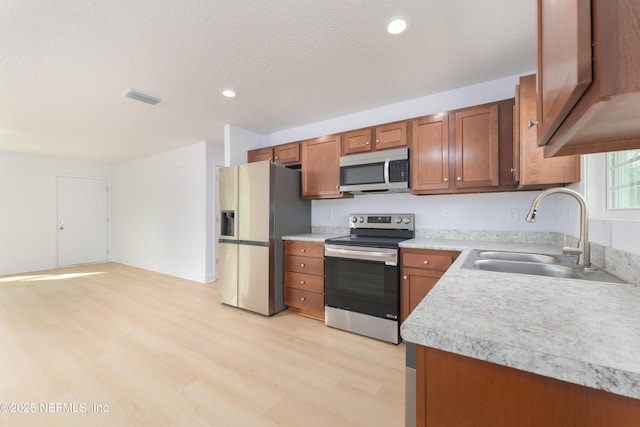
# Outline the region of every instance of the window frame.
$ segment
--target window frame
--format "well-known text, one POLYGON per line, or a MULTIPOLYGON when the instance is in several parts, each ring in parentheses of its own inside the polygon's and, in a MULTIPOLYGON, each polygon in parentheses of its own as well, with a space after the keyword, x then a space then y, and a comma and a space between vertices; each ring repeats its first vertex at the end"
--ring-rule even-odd
POLYGON ((612 158, 621 152, 612 152, 606 153, 605 159, 606 165, 606 210, 614 212, 623 211, 640 211, 640 199, 637 206, 626 206, 616 207, 612 206, 615 196, 611 193, 616 189, 633 188, 640 187, 640 178, 636 181, 624 184, 619 184, 614 187, 613 178, 613 169, 615 168, 619 170, 625 166, 638 165, 640 168, 640 149, 633 150, 626 150, 635 152, 632 158, 621 162, 612 160, 612 158))

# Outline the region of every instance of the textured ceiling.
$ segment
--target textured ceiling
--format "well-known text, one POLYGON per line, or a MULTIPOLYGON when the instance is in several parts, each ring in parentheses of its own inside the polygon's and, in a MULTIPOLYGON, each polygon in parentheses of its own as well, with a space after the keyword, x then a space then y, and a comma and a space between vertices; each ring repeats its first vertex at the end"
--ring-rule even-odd
POLYGON ((139 158, 202 141, 222 142, 225 122, 260 133, 268 133, 535 69, 535 0, 322 0, 62 0, 53 2, 38 0, 3 0, 0 9, 0 150, 110 163, 139 158), (390 36, 383 31, 387 19, 398 14, 411 18, 409 30, 400 36, 390 36), (131 100, 120 94, 130 87, 166 100, 155 107, 131 100), (231 86, 240 94, 234 99, 223 98, 219 91, 231 86))

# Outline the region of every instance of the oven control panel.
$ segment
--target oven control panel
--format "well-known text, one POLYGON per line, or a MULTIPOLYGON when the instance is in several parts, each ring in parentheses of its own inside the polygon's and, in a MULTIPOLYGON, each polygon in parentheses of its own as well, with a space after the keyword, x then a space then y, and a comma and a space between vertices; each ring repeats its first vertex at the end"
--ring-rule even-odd
POLYGON ((368 228, 406 230, 414 230, 414 214, 350 214, 350 228, 368 228))

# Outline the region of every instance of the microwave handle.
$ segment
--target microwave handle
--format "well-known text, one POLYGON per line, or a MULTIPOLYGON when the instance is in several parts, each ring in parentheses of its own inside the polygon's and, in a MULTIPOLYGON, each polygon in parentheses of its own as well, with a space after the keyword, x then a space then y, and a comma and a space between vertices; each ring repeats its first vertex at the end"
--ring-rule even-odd
POLYGON ((385 184, 389 184, 390 183, 390 179, 389 172, 390 163, 389 159, 387 159, 385 160, 384 169, 384 178, 385 184))

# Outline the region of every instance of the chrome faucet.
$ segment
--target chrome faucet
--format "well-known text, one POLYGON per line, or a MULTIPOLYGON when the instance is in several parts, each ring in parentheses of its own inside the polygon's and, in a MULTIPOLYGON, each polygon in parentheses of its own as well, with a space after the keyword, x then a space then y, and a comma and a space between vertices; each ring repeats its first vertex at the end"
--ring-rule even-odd
POLYGON ((564 188, 553 188, 546 190, 541 193, 533 200, 531 208, 527 215, 526 220, 531 223, 535 222, 538 206, 545 197, 551 194, 560 193, 569 195, 576 199, 580 205, 581 210, 580 227, 580 239, 578 243, 578 247, 573 247, 567 246, 563 247, 563 254, 578 255, 578 264, 586 268, 590 267, 590 246, 588 240, 588 222, 587 205, 583 196, 579 193, 573 190, 564 188))

